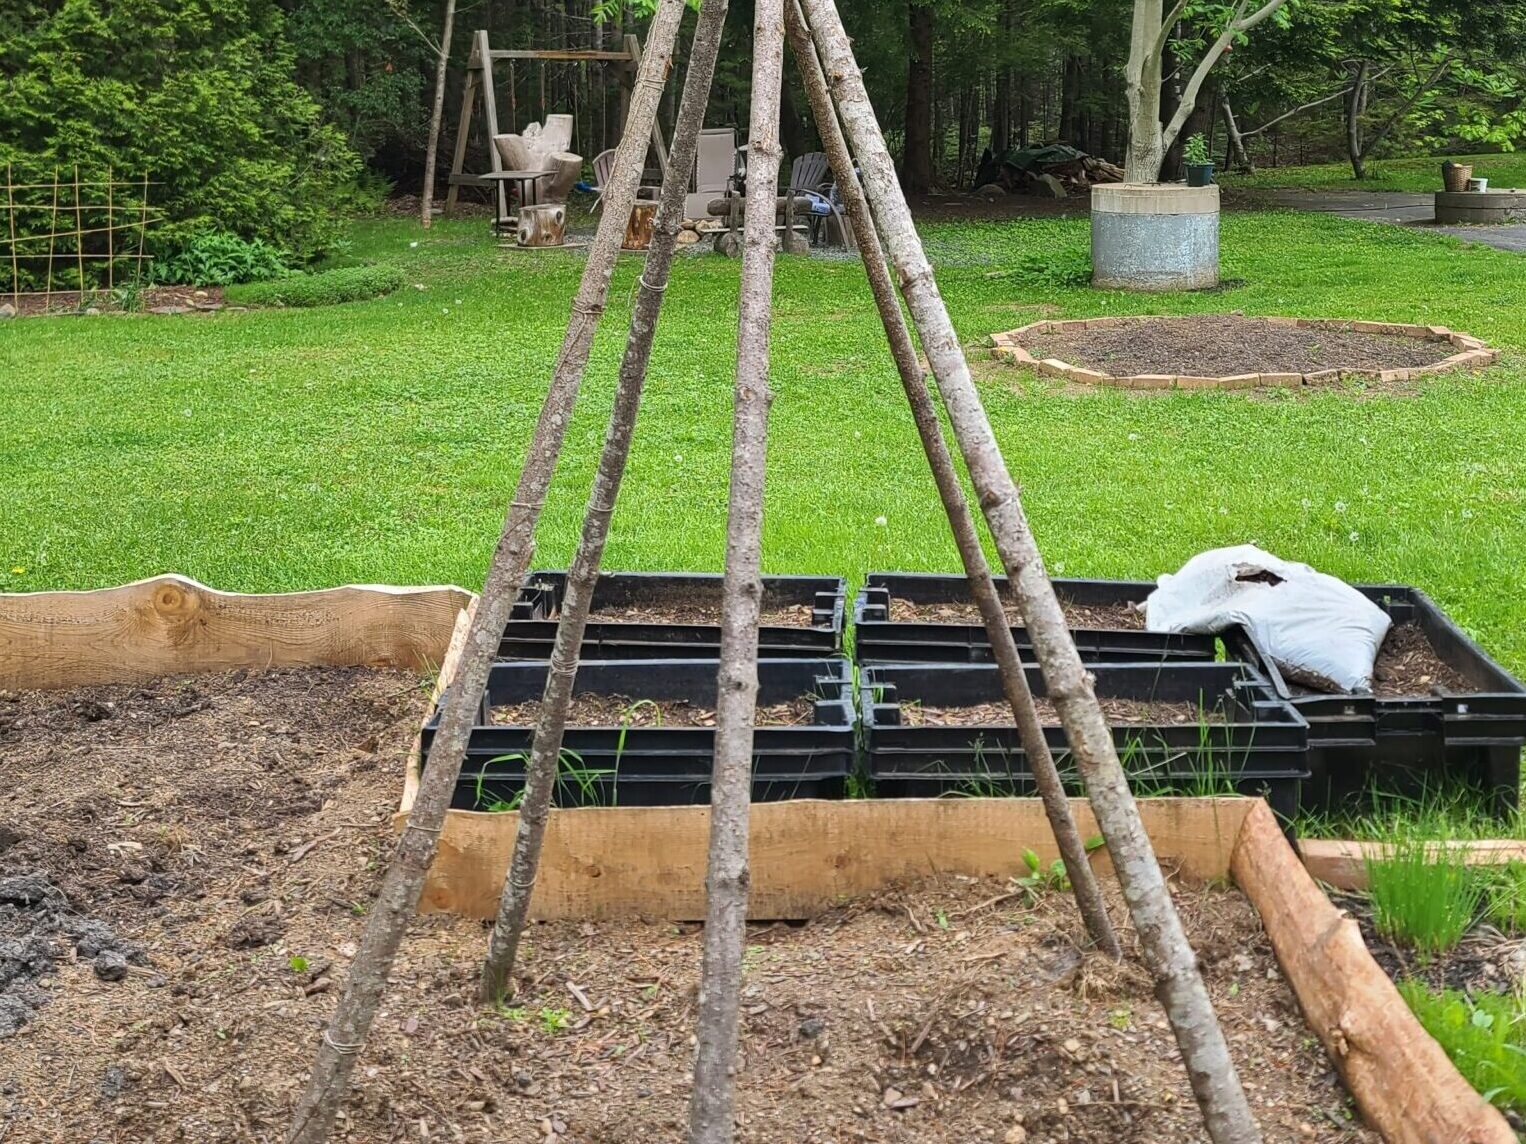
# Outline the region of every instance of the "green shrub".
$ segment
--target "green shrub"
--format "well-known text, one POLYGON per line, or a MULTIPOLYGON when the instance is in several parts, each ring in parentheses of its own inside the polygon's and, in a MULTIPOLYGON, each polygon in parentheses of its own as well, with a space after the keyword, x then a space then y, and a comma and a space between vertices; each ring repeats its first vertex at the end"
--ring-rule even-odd
POLYGON ((297 274, 281 279, 230 287, 224 294, 228 303, 255 306, 313 307, 380 297, 397 289, 403 284, 404 276, 398 268, 387 264, 340 268, 307 274, 297 274))
POLYGON ((1366 861, 1375 923, 1380 932, 1395 942, 1412 948, 1424 959, 1451 949, 1470 928, 1478 911, 1484 887, 1458 854, 1444 843, 1431 843, 1422 838, 1405 838, 1394 842, 1384 858, 1366 861))
POLYGON ((247 240, 225 231, 208 231, 197 235, 175 253, 154 260, 152 274, 155 282, 168 284, 209 285, 223 286, 281 277, 289 273, 286 257, 280 250, 257 238, 247 240))
POLYGON ((1430 991, 1423 983, 1411 980, 1399 983, 1399 991, 1428 1033, 1438 1042, 1466 1080, 1499 1107, 1526 1112, 1526 1013, 1520 996, 1483 992, 1471 996, 1451 990, 1430 991))

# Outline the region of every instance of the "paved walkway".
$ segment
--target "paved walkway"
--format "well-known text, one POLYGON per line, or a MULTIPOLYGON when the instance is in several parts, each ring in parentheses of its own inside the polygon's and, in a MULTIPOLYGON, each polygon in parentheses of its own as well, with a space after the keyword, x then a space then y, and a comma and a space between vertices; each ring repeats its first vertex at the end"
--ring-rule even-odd
POLYGON ((1267 191, 1256 197, 1263 203, 1281 208, 1336 214, 1344 217, 1395 224, 1424 226, 1431 231, 1513 252, 1526 253, 1526 224, 1520 223, 1491 226, 1439 226, 1434 223, 1432 194, 1355 191, 1318 191, 1285 189, 1267 191))

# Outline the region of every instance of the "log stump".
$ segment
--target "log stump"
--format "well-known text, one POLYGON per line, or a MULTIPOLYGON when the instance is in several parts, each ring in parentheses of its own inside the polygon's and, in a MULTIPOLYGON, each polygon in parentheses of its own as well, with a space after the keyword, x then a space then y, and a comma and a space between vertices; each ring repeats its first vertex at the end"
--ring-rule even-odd
POLYGON ((654 202, 638 202, 633 205, 625 231, 622 247, 626 250, 645 250, 649 248, 653 233, 658 204, 654 202))
POLYGON ((555 247, 564 245, 565 239, 566 209, 565 204, 526 205, 520 208, 517 235, 517 245, 521 247, 555 247))

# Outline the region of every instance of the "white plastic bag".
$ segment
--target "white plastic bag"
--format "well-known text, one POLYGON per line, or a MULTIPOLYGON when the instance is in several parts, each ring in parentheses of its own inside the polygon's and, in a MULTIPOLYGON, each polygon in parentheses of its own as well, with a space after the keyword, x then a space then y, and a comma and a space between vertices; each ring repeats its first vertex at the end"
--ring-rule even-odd
POLYGON ((1392 622, 1386 613, 1347 583, 1302 564, 1282 560, 1250 544, 1203 552, 1189 560, 1178 573, 1162 575, 1144 605, 1147 629, 1154 632, 1216 633, 1236 624, 1243 625, 1261 652, 1273 660, 1287 679, 1330 692, 1370 692, 1375 658, 1392 622))

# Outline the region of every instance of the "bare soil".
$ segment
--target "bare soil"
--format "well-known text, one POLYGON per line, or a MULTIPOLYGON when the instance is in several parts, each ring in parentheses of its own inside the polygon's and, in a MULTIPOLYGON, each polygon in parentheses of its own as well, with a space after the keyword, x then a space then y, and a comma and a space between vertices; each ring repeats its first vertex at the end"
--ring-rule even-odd
MULTIPOLYGON (((651 598, 637 605, 597 607, 590 615, 590 622, 686 624, 718 626, 721 621, 722 595, 719 583, 712 586, 685 585, 682 590, 664 591, 653 587, 651 598)), ((812 627, 813 607, 806 603, 783 603, 771 598, 766 588, 760 614, 760 624, 765 626, 812 627)))
MULTIPOLYGON (((893 622, 914 622, 982 625, 983 621, 978 605, 971 601, 931 602, 916 602, 900 597, 891 597, 890 617, 893 622)), ((1144 614, 1130 604, 1104 605, 1083 605, 1062 598, 1061 602, 1067 623, 1072 629, 1106 629, 1143 630, 1145 625, 1144 614)), ((1009 604, 1003 607, 1012 624, 1020 626, 1023 622, 1018 606, 1009 604)))
MULTIPOLYGON (((145 287, 138 296, 138 312, 151 313, 157 308, 172 307, 178 312, 212 312, 222 308, 223 288, 214 286, 200 287, 186 285, 145 287)), ((14 303, 20 317, 83 314, 79 291, 54 291, 50 294, 21 295, 16 297, 0 293, 0 303, 14 303)), ((97 309, 103 314, 125 312, 114 304, 110 295, 104 291, 88 292, 83 307, 97 309)))
POLYGON ((1417 624, 1409 623, 1392 626, 1379 649, 1374 668, 1373 692, 1380 697, 1423 696, 1440 689, 1458 692, 1464 692, 1478 689, 1465 676, 1440 658, 1422 628, 1417 624))
POLYGON ((1393 942, 1376 928, 1370 897, 1356 893, 1331 893, 1332 900, 1356 919, 1367 947, 1383 970, 1395 981, 1417 978, 1433 989, 1447 988, 1459 991, 1513 991, 1526 988, 1526 936, 1504 933, 1491 924, 1477 924, 1452 950, 1424 959, 1419 958, 1412 950, 1393 942))
POLYGON ((1270 324, 1266 320, 1226 313, 1175 318, 1148 318, 1113 327, 1024 335, 1023 344, 1037 358, 1052 358, 1117 376, 1152 374, 1195 376, 1230 376, 1246 373, 1308 373, 1337 368, 1364 369, 1400 368, 1435 363, 1455 352, 1449 344, 1396 335, 1380 335, 1336 329, 1304 329, 1270 324))
MULTIPOLYGON (((703 707, 685 700, 637 700, 627 696, 582 693, 573 696, 568 715, 568 726, 653 728, 658 727, 715 727, 715 709, 703 707)), ((755 710, 755 726, 794 726, 811 724, 815 717, 814 700, 807 694, 786 702, 759 706, 755 710)), ((541 702, 534 700, 518 704, 498 706, 491 709, 494 724, 534 727, 538 720, 541 702)))
MULTIPOLYGON (((1190 702, 1154 702, 1098 697, 1104 716, 1110 724, 1160 726, 1177 724, 1224 723, 1223 712, 1217 709, 1202 709, 1190 702)), ((1014 726, 1010 704, 1002 701, 962 706, 929 706, 916 703, 903 703, 901 708, 903 723, 910 726, 1014 726)), ((1041 724, 1060 725, 1059 714, 1049 698, 1035 696, 1034 700, 1041 724)))
MULTIPOLYGON (((134 686, 13 694, 0 701, 0 917, 46 944, 48 966, 20 971, 40 1000, 19 1030, 0 1040, 0 1136, 7 1144, 280 1141, 392 846, 390 820, 426 695, 414 678, 390 671, 308 670, 226 674, 134 686), (131 956, 120 976, 79 930, 81 921, 108 927, 131 956), (43 917, 64 919, 76 933, 53 932, 43 917)), ((1164 1017, 1135 958, 1120 969, 1077 951, 1082 932, 1067 897, 947 876, 833 910, 803 926, 753 926, 748 934, 739 1090, 740 1140, 786 1144, 967 1144, 974 1142, 1172 1144, 1206 1139, 1164 1017)), ((335 1138, 362 1144, 407 1141, 651 1144, 683 1138, 701 938, 696 927, 644 921, 552 923, 531 929, 514 1007, 486 1012, 473 999, 485 934, 481 923, 435 916, 413 922, 335 1138)), ((1238 893, 1177 884, 1176 897, 1267 1141, 1369 1142, 1281 976, 1256 916, 1238 893)))

